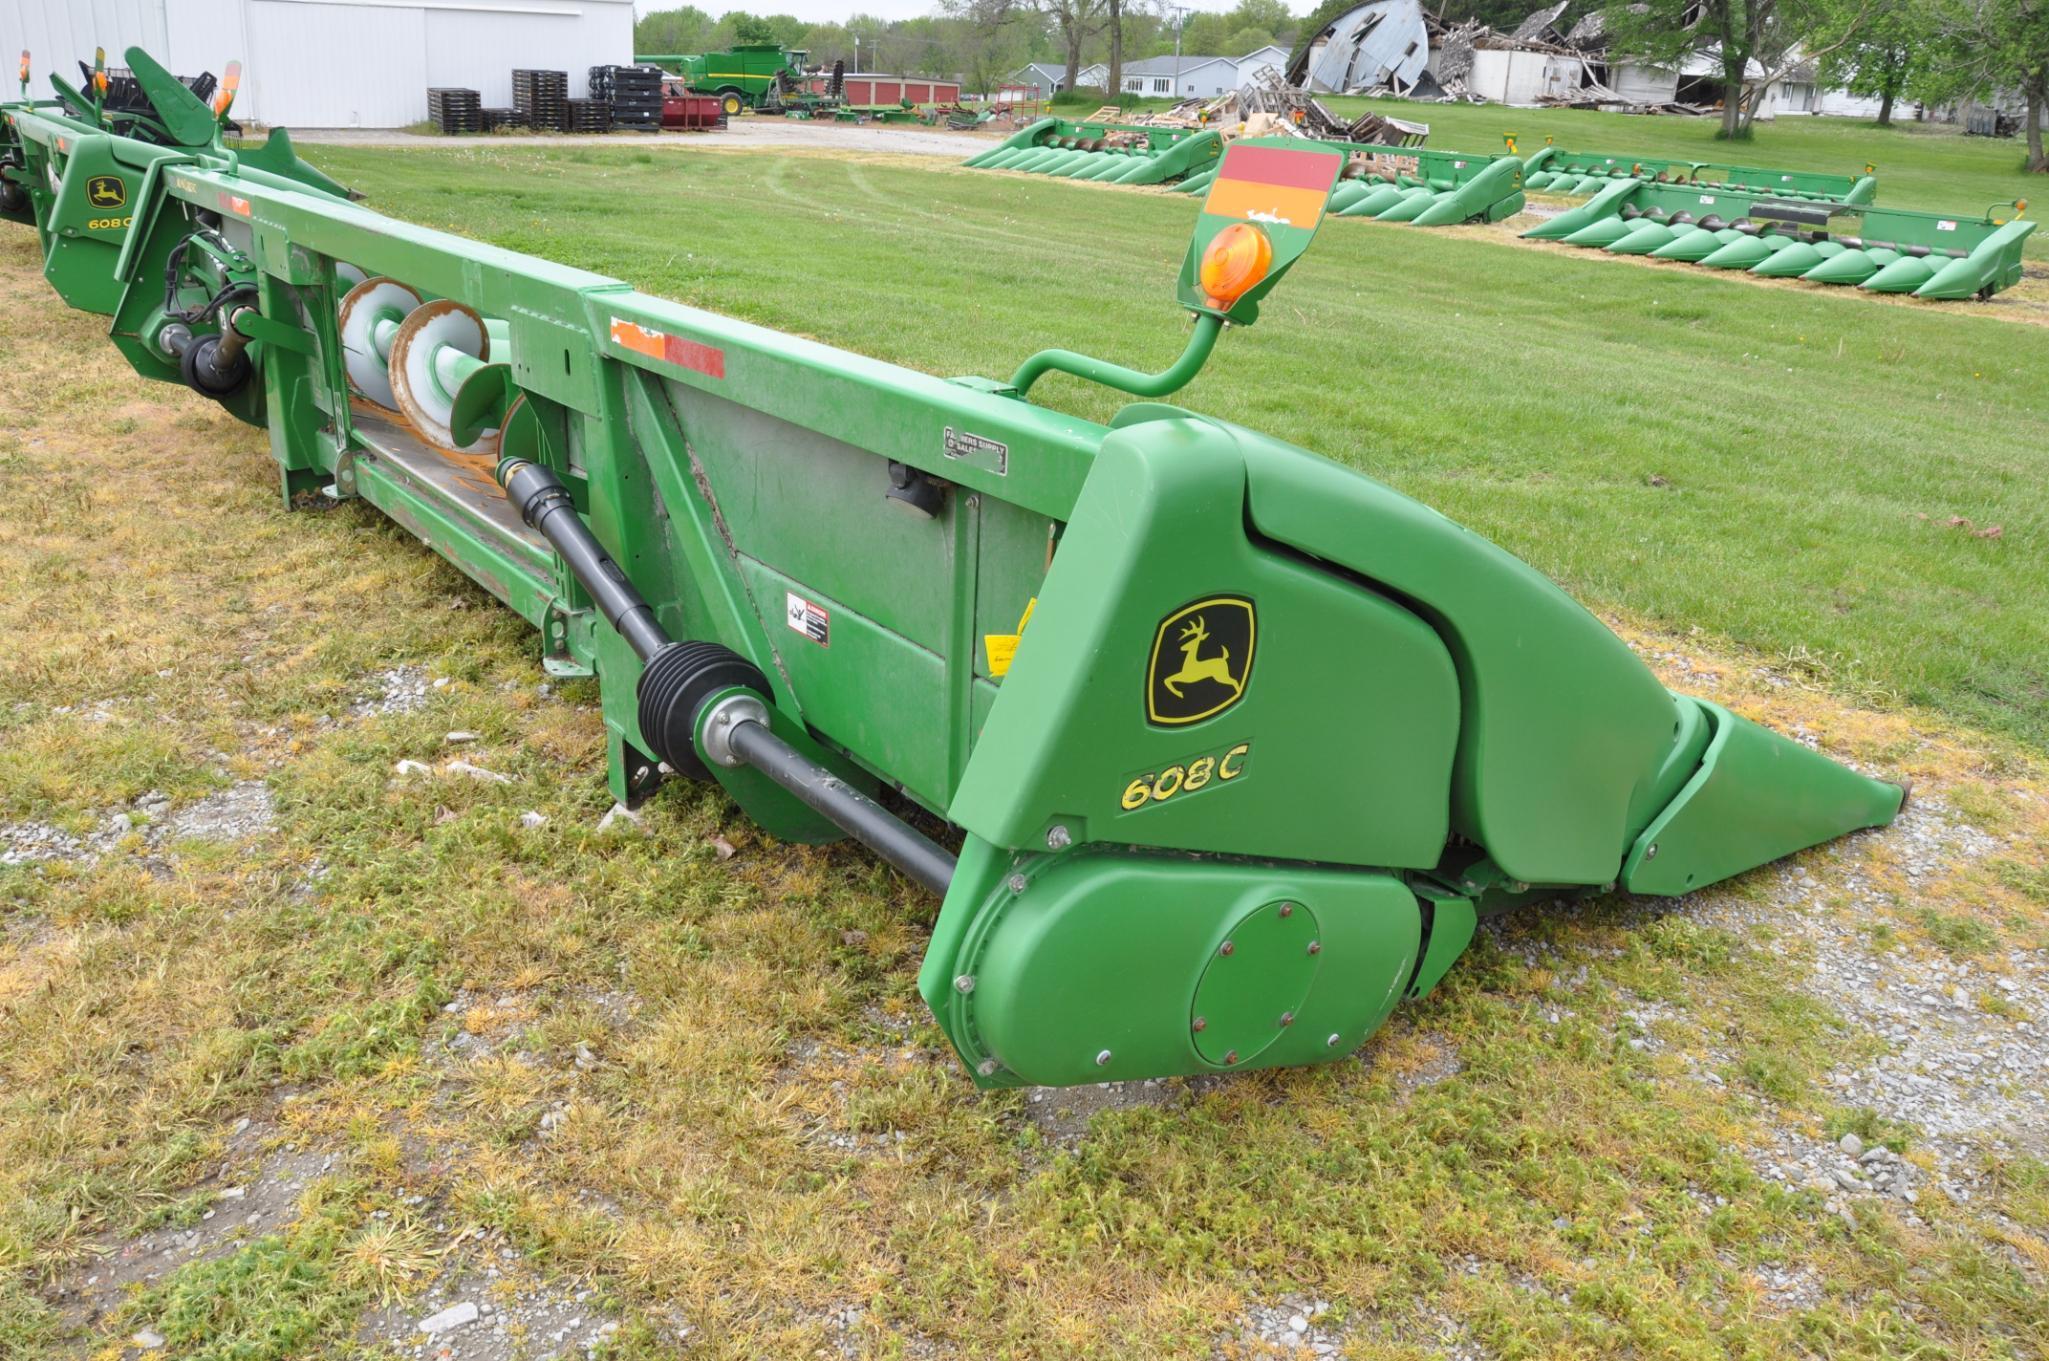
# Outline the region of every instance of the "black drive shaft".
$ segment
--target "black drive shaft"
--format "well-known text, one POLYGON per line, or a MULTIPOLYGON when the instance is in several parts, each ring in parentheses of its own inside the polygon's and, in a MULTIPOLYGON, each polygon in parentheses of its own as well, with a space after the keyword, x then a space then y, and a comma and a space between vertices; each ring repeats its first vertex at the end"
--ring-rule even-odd
POLYGON ((698 641, 677 643, 668 636, 649 605, 583 522, 559 476, 541 465, 514 459, 500 468, 500 483, 525 522, 549 541, 607 619, 645 663, 638 689, 641 735, 672 769, 704 777, 709 773, 698 753, 699 733, 708 721, 716 727, 701 743, 722 764, 751 766, 930 891, 944 895, 956 869, 955 856, 777 736, 769 726, 767 681, 753 665, 722 645, 698 641))

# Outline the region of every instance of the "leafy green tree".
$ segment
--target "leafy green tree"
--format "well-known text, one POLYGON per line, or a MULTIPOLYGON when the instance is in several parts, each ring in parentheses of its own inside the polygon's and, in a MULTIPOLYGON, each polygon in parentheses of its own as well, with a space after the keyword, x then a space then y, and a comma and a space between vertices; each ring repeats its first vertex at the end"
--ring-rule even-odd
POLYGON ((1612 54, 1632 57, 1671 69, 1695 57, 1711 60, 1719 67, 1723 92, 1722 124, 1717 138, 1750 140, 1757 111, 1798 53, 1821 63, 1858 37, 1876 8, 1893 0, 1639 0, 1603 11, 1612 54), (1831 36, 1816 44, 1812 35, 1825 32, 1831 36))
POLYGON ((1859 33, 1817 65, 1818 84, 1840 87, 1857 94, 1880 99, 1878 126, 1891 127, 1896 103, 1926 74, 1933 51, 1927 7, 1916 0, 1892 0, 1867 18, 1859 33))
POLYGON ((635 25, 634 46, 637 52, 691 54, 707 50, 709 38, 715 26, 712 16, 696 6, 686 5, 679 8, 654 12, 641 17, 635 25))
POLYGON ((2049 0, 1931 0, 1938 49, 1920 83, 1930 100, 1997 97, 2004 93, 2018 93, 2025 102, 2024 130, 2028 149, 2027 171, 2049 174, 2049 158, 2045 158, 2043 136, 2044 107, 2049 105, 2049 0))

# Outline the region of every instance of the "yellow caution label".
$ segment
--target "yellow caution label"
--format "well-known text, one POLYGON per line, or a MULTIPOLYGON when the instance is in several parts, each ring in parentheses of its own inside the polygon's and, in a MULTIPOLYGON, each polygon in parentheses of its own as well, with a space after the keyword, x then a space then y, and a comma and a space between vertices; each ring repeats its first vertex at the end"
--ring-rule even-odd
POLYGON ((1002 677, 1007 674, 1024 631, 1036 606, 1036 596, 1028 601, 1014 633, 985 635, 984 640, 988 673, 993 677, 1002 677))

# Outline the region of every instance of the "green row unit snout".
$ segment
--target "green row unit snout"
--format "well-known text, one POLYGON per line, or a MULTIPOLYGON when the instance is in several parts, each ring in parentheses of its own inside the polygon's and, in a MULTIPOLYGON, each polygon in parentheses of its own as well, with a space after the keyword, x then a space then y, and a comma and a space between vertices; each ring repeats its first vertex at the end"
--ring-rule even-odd
POLYGON ((1471 939, 1477 917, 1515 904, 1611 890, 1675 896, 1842 833, 1891 821, 1903 793, 1710 703, 1672 694, 1618 638, 1538 572, 1445 518, 1369 478, 1243 428, 1159 406, 1128 411, 1102 444, 1039 594, 1032 623, 947 814, 969 834, 920 975, 921 992, 983 1085, 1058 1084, 1322 1062, 1349 1052, 1402 1001, 1427 994, 1471 939))
POLYGON ((1222 153, 1222 139, 1215 131, 1122 126, 1047 118, 1028 126, 998 146, 964 161, 966 168, 999 169, 1063 178, 1132 184, 1158 184, 1211 170, 1222 153))
POLYGON ((1561 196, 1592 196, 1618 180, 1703 187, 1739 193, 1752 192, 1787 200, 1865 204, 1875 201, 1878 183, 1870 170, 1857 176, 1815 172, 1780 170, 1707 162, 1570 151, 1548 144, 1524 159, 1526 190, 1561 196))
MULTIPOLYGON (((1347 151, 1349 162, 1328 199, 1327 215, 1427 226, 1500 221, 1523 210, 1523 163, 1515 155, 1457 152, 1432 148, 1363 147, 1345 143, 1321 142, 1347 151)), ((1214 171, 1190 176, 1175 187, 1177 193, 1204 193, 1216 175, 1214 171)))
POLYGON ((2020 281, 2022 245, 2035 223, 1989 211, 1975 218, 1848 205, 1794 205, 1778 198, 1648 184, 1632 180, 1613 183, 1585 205, 1555 216, 1522 235, 1622 255, 1641 255, 1723 269, 1741 269, 1761 277, 1855 286, 1870 292, 1910 294, 1925 300, 1986 298, 2020 281))

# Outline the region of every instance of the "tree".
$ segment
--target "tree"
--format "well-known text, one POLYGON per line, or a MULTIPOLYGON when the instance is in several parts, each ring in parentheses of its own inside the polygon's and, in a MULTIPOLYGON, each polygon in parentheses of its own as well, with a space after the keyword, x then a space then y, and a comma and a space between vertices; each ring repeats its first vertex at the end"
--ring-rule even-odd
POLYGON ((686 54, 707 51, 707 40, 716 24, 713 18, 702 9, 687 5, 679 8, 649 13, 636 22, 634 33, 634 49, 640 52, 686 54))
POLYGON ((2043 118, 2049 103, 2049 0, 1931 0, 1939 42, 1938 53, 1921 82, 1932 99, 1987 97, 2017 91, 2026 103, 2024 126, 2028 150, 2027 171, 2049 174, 2049 159, 2044 155, 2043 118))
POLYGON ((1932 53, 1930 16, 1923 5, 1912 0, 1893 0, 1868 17, 1859 33, 1817 66, 1818 85, 1839 86, 1853 93, 1880 99, 1877 122, 1880 127, 1891 127, 1895 105, 1925 73, 1932 53))
POLYGON ((1719 67, 1724 95, 1721 127, 1717 138, 1747 140, 1752 136, 1755 115, 1798 55, 1821 63, 1858 36, 1875 8, 1892 0, 1641 0, 1604 11, 1611 53, 1628 55, 1671 69, 1694 57, 1711 60, 1719 67), (1802 51, 1802 40, 1826 31, 1832 36, 1802 51))
POLYGON ((734 12, 725 17, 732 21, 731 27, 737 41, 743 43, 769 43, 777 40, 775 26, 770 20, 741 12, 734 12))
POLYGON ((1075 88, 1082 63, 1083 44, 1104 28, 1106 0, 940 0, 942 11, 976 26, 989 35, 1005 26, 1026 23, 1040 23, 1056 31, 1065 59, 1065 72, 1060 86, 1067 91, 1075 88))

